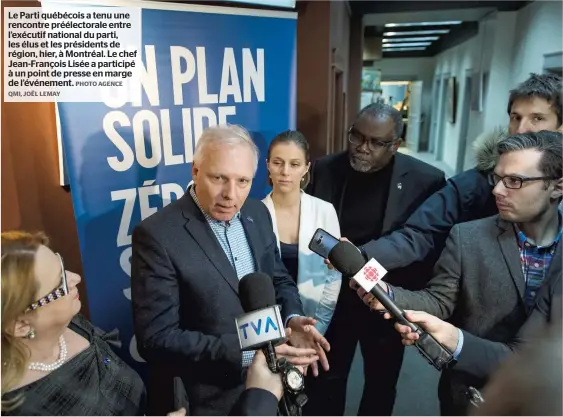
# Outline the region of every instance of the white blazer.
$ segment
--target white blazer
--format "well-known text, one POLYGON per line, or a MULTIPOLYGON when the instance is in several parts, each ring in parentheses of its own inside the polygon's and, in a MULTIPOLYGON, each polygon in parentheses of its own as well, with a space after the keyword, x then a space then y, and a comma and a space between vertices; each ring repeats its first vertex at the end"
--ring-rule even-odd
MULTIPOLYGON (((301 196, 298 249, 298 270, 297 285, 305 313, 309 317, 314 317, 318 321, 315 326, 320 333, 324 335, 333 316, 341 285, 341 274, 334 270, 329 270, 322 257, 311 251, 308 246, 317 228, 322 228, 335 237, 340 238, 340 227, 336 212, 332 204, 307 194, 301 190, 301 196)), ((278 249, 280 249, 279 236, 274 204, 270 194, 262 201, 270 211, 273 223, 273 227, 277 240, 278 249)))

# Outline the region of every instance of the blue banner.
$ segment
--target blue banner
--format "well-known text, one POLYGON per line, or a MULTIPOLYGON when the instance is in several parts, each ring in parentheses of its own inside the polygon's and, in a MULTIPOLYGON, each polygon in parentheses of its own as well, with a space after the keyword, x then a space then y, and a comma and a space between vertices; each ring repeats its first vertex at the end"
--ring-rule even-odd
POLYGON ((262 199, 269 190, 265 161, 267 146, 276 133, 295 127, 296 97, 296 15, 291 13, 169 4, 155 9, 142 9, 143 76, 139 99, 124 103, 117 99, 102 103, 59 103, 60 130, 77 223, 85 279, 92 322, 104 330, 119 329, 122 343, 122 357, 142 372, 133 332, 130 287, 131 233, 137 223, 182 196, 191 178, 191 167, 196 140, 206 126, 227 122, 241 125, 248 129, 261 152, 259 167, 250 196, 262 199))

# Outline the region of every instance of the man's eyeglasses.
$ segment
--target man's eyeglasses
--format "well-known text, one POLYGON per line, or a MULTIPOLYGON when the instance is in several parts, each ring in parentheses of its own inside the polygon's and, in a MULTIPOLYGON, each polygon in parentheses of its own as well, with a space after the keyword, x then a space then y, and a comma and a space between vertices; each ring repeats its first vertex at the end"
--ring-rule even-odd
POLYGON ((348 141, 352 144, 356 146, 360 146, 367 141, 368 147, 371 151, 376 151, 382 149, 388 149, 397 142, 396 140, 390 141, 380 141, 376 139, 365 136, 360 133, 352 127, 348 131, 348 141))
POLYGON ((502 177, 497 175, 491 172, 488 177, 489 182, 493 187, 497 185, 501 180, 505 187, 509 189, 520 189, 523 185, 526 182, 544 180, 553 180, 558 178, 546 176, 540 177, 530 177, 512 176, 508 176, 502 177))
POLYGON ((61 284, 54 290, 52 292, 33 303, 27 308, 25 312, 31 311, 36 309, 60 298, 68 294, 68 285, 66 272, 63 260, 60 254, 56 253, 59 259, 61 267, 61 284))

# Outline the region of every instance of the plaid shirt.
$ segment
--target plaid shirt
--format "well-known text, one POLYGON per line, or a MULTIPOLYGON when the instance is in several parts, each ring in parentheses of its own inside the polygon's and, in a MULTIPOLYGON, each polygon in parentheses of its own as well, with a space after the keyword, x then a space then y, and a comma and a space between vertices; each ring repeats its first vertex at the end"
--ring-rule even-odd
POLYGON ((561 239, 562 233, 561 229, 553 242, 549 245, 545 246, 538 246, 531 242, 519 228, 515 224, 514 226, 517 234, 519 247, 521 264, 526 284, 525 295, 525 300, 527 307, 531 309, 533 307, 536 295, 545 277, 558 244, 561 239))
MULTIPOLYGON (((230 221, 221 221, 214 219, 205 212, 202 208, 195 193, 195 186, 191 186, 189 190, 191 197, 202 212, 206 220, 221 246, 224 252, 235 271, 239 280, 246 275, 250 273, 256 272, 256 268, 252 252, 244 229, 240 217, 240 211, 236 213, 230 221)), ((244 368, 250 365, 254 356, 254 351, 242 352, 242 364, 244 368)))

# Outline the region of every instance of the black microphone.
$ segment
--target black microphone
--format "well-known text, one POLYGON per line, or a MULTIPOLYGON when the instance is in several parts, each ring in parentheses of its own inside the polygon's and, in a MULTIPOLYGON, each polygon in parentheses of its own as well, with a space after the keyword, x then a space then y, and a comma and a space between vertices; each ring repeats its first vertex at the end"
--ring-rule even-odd
POLYGON ((286 339, 285 331, 279 308, 277 304, 272 280, 268 275, 261 273, 252 273, 243 277, 239 283, 239 296, 245 314, 236 318, 236 322, 241 350, 253 350, 262 349, 266 357, 268 366, 272 372, 276 373, 278 369, 276 354, 274 348, 277 344, 284 343, 286 339))
POLYGON ((265 355, 270 372, 280 374, 284 388, 284 394, 280 400, 279 414, 289 416, 302 416, 302 406, 307 402, 307 397, 304 392, 304 379, 303 374, 283 357, 278 361, 274 347, 286 341, 286 335, 279 307, 276 303, 275 292, 272 279, 268 275, 261 273, 252 273, 243 277, 239 283, 239 295, 245 314, 236 318, 236 322, 241 350, 253 350, 262 349, 265 355))
MULTIPOLYGON (((387 310, 394 318, 402 324, 408 326, 414 332, 419 333, 419 338, 414 344, 420 352, 432 366, 439 370, 443 369, 453 358, 452 353, 444 346, 437 341, 431 334, 405 318, 405 314, 379 285, 375 284, 369 291, 387 310)), ((340 241, 329 253, 328 257, 332 265, 345 276, 351 279, 360 272, 368 274, 372 271, 363 271, 366 262, 359 249, 349 242, 345 241, 340 241)))

